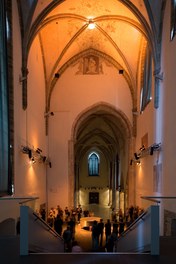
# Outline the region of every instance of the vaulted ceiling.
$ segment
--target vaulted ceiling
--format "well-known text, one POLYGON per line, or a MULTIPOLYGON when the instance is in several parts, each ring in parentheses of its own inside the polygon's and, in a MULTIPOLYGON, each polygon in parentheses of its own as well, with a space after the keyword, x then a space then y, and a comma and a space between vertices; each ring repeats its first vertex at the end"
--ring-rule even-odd
MULTIPOLYGON (((45 89, 46 93, 46 111, 48 111, 52 91, 57 81, 56 73, 60 76, 68 67, 78 59, 88 54, 98 55, 118 69, 123 69, 123 75, 127 82, 131 93, 134 111, 137 106, 137 86, 140 82, 142 67, 147 43, 149 46, 153 55, 154 67, 155 72, 159 67, 159 57, 160 45, 159 43, 163 0, 131 0, 68 0, 64 1, 58 0, 18 0, 18 4, 21 22, 23 57, 22 65, 23 75, 28 73, 27 67, 28 55, 31 47, 36 38, 39 40, 42 52, 46 85, 45 89), (89 27, 93 25, 93 30, 89 27)), ((117 116, 109 110, 104 109, 98 112, 96 108, 83 121, 79 123, 76 136, 76 142, 75 151, 78 161, 83 154, 94 146, 111 158, 116 155, 122 147, 125 148, 124 141, 128 144, 126 140, 130 133, 126 125, 122 125, 123 116, 117 116)))
POLYGON ((75 59, 88 53, 97 54, 111 63, 118 69, 124 69, 124 77, 128 83, 132 96, 133 106, 135 109, 136 99, 136 89, 138 81, 138 72, 141 65, 141 61, 145 53, 145 49, 148 42, 152 51, 155 64, 157 60, 157 40, 159 35, 159 31, 162 0, 157 1, 145 0, 135 0, 131 1, 127 0, 69 0, 64 1, 58 0, 53 1, 49 0, 18 0, 21 19, 23 47, 23 69, 27 68, 27 60, 30 48, 34 39, 38 36, 42 48, 46 85, 48 108, 51 93, 56 82, 55 73, 62 74, 64 71, 75 59), (90 24, 94 24, 94 29, 89 28, 90 24), (157 15, 153 15, 157 7, 158 10, 157 15))

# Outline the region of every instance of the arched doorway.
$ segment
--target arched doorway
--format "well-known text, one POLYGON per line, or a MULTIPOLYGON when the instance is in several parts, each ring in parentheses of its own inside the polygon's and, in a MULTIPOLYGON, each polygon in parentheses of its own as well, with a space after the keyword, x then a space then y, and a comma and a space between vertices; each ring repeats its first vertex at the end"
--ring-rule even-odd
POLYGON ((69 169, 70 195, 70 203, 76 207, 80 204, 84 208, 91 211, 96 208, 102 217, 101 213, 107 208, 110 209, 114 208, 115 211, 118 211, 120 207, 123 210, 127 201, 128 194, 129 162, 132 150, 132 129, 128 119, 121 111, 106 103, 99 103, 87 109, 79 115, 74 124, 72 130, 72 140, 70 141, 69 150, 70 165, 69 169))

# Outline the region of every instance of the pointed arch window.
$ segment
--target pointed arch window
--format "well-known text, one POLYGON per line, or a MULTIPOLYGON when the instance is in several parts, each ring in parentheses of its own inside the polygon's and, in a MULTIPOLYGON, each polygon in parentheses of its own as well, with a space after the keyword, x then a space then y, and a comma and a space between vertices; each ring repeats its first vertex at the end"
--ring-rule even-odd
POLYGON ((89 176, 99 176, 99 168, 100 160, 99 155, 95 152, 91 152, 88 157, 88 172, 89 176))
POLYGON ((144 65, 143 78, 141 93, 141 100, 140 111, 142 112, 151 100, 151 96, 152 80, 152 55, 149 46, 147 46, 146 52, 144 65))
POLYGON ((171 23, 170 36, 170 40, 172 41, 175 35, 176 31, 176 0, 171 0, 171 23))

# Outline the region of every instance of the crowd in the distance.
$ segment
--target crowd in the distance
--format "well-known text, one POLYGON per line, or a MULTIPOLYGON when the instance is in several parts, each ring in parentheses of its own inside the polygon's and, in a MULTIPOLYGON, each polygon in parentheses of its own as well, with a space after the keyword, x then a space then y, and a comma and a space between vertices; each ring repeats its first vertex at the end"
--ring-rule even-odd
MULTIPOLYGON (((142 214, 144 210, 138 206, 133 206, 131 205, 128 209, 127 207, 124 213, 121 209, 118 212, 112 208, 111 219, 108 219, 104 222, 102 218, 98 223, 95 219, 92 223, 90 230, 92 233, 92 251, 98 251, 103 248, 107 251, 110 252, 114 251, 115 249, 116 242, 118 238, 127 227, 142 214)), ((77 208, 70 209, 67 207, 63 210, 58 204, 57 208, 51 208, 49 212, 48 217, 44 208, 39 212, 42 219, 46 221, 64 240, 65 248, 65 252, 81 252, 81 248, 75 239, 75 227, 77 223, 80 223, 81 217, 86 217, 93 216, 93 212, 89 212, 87 209, 83 210, 80 204, 77 208)))
POLYGON ((82 215, 82 209, 80 205, 77 208, 73 208, 69 210, 68 207, 65 207, 64 211, 58 204, 57 208, 51 208, 47 217, 45 208, 42 208, 39 213, 42 219, 46 221, 64 240, 65 251, 68 252, 72 252, 74 251, 77 252, 82 250, 75 239, 75 229, 76 223, 79 223, 82 215))

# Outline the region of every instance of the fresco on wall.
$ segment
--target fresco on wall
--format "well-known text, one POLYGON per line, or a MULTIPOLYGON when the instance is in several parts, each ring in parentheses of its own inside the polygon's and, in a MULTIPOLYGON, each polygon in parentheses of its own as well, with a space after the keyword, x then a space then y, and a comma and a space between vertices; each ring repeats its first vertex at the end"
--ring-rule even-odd
POLYGON ((89 55, 84 57, 79 61, 78 70, 76 73, 76 74, 93 75, 99 74, 103 74, 102 62, 100 60, 98 56, 93 55, 89 55))

